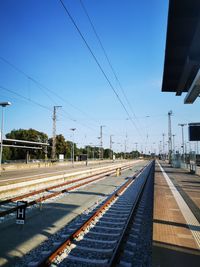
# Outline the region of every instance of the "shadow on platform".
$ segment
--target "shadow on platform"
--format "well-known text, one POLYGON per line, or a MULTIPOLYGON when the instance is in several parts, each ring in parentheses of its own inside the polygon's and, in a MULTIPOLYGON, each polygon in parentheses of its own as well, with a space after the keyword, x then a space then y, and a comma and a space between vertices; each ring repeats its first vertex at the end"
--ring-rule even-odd
POLYGON ((189 267, 187 266, 194 267, 199 267, 200 254, 199 250, 171 244, 166 243, 157 241, 153 241, 153 267, 189 267))
POLYGON ((182 180, 179 182, 186 183, 199 184, 200 184, 200 181, 194 181, 186 180, 182 180))
POLYGON ((174 226, 179 227, 181 227, 193 230, 194 231, 200 231, 200 227, 198 226, 185 224, 171 221, 166 221, 155 219, 154 218, 153 223, 156 223, 161 224, 174 226))
POLYGON ((106 194, 97 192, 90 192, 86 191, 88 192, 84 191, 70 191, 70 194, 76 194, 91 195, 104 196, 108 196, 106 194))

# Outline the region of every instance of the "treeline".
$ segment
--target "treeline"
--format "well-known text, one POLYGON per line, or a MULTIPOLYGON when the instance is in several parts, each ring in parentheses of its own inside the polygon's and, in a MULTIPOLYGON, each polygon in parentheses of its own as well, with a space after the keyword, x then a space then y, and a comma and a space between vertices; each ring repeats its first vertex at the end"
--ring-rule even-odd
MULTIPOLYGON (((42 132, 40 132, 34 129, 20 129, 16 130, 13 130, 9 133, 5 134, 7 139, 12 139, 30 141, 43 143, 47 143, 50 145, 46 148, 45 146, 40 150, 36 149, 12 147, 4 146, 3 151, 3 162, 11 160, 26 160, 28 154, 29 159, 45 159, 45 157, 51 160, 52 144, 52 138, 48 138, 48 135, 42 132)), ((65 159, 70 159, 71 157, 72 146, 72 142, 65 139, 63 135, 61 134, 56 136, 56 158, 59 159, 59 154, 63 154, 65 159)), ((88 158, 93 159, 98 159, 100 152, 100 148, 96 146, 86 146, 82 148, 78 148, 76 144, 74 144, 74 151, 75 159, 82 155, 88 155, 88 158)), ((118 153, 114 153, 116 158, 128 158, 139 157, 139 152, 135 151, 126 154, 122 152, 118 153)), ((113 157, 113 151, 107 148, 108 149, 103 149, 103 158, 107 159, 113 157)))

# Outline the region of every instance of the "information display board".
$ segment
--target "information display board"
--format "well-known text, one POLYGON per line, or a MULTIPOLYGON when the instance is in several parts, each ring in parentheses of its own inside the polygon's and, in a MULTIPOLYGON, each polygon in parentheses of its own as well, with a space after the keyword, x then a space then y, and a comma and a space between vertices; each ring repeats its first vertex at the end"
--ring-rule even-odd
POLYGON ((189 134, 189 141, 200 141, 200 123, 190 123, 188 124, 189 128, 188 126, 189 134))

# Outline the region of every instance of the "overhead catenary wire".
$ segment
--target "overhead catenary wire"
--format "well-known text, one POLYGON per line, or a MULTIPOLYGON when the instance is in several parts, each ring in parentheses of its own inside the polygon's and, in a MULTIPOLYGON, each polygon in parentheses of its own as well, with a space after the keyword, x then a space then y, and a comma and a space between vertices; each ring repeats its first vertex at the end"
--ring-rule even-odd
MULTIPOLYGON (((39 103, 39 102, 36 101, 22 95, 6 87, 0 85, 0 88, 19 97, 28 102, 32 102, 31 103, 36 105, 49 111, 52 112, 52 108, 39 103)), ((64 110, 65 114, 63 114, 64 117, 72 121, 74 121, 79 124, 85 127, 85 128, 95 130, 91 127, 86 125, 86 124, 79 122, 72 118, 68 117, 67 118, 66 114, 69 116, 69 114, 65 111, 64 110)))
MULTIPOLYGON (((25 72, 21 69, 6 59, 4 57, 0 56, 0 60, 1 60, 16 71, 24 76, 25 78, 34 83, 41 89, 42 89, 42 87, 49 92, 53 94, 58 98, 64 102, 63 98, 43 84, 39 81, 35 79, 30 75, 25 72)), ((45 106, 34 100, 29 97, 25 97, 25 96, 15 92, 16 91, 9 89, 11 88, 4 87, 2 86, 1 88, 6 91, 15 95, 19 97, 19 99, 22 99, 27 102, 27 101, 40 107, 49 110, 51 113, 53 108, 45 106)), ((97 127, 99 127, 99 125, 92 124, 92 127, 84 123, 80 122, 81 121, 77 119, 72 117, 73 116, 64 109, 62 109, 62 112, 66 114, 62 114, 62 113, 59 115, 70 120, 77 123, 78 124, 83 126, 84 128, 89 129, 96 132, 93 127, 97 127)), ((87 115, 85 112, 69 103, 69 105, 70 105, 81 112, 82 114, 84 113, 87 115)), ((56 102, 51 100, 53 99, 49 97, 49 98, 53 103, 58 104, 56 102)), ((110 134, 103 133, 105 134, 103 135, 110 136, 110 134)), ((122 134, 116 133, 117 135, 121 135, 122 134)))
MULTIPOLYGON (((82 114, 84 114, 87 118, 89 115, 83 110, 82 110, 78 107, 77 107, 62 97, 57 93, 53 90, 49 88, 45 85, 31 76, 21 69, 6 59, 4 57, 0 56, 0 60, 5 63, 24 76, 29 80, 33 82, 35 84, 44 92, 44 90, 50 93, 56 97, 64 103, 65 103, 78 111, 82 114)), ((48 97, 53 103, 57 105, 58 103, 51 97, 45 92, 48 97)), ((97 127, 99 127, 99 125, 94 125, 97 127)), ((67 114, 70 116, 72 116, 69 113, 67 114)), ((94 120, 93 118, 92 120, 94 120)))
MULTIPOLYGON (((132 119, 126 107, 115 89, 107 75, 104 70, 94 53, 84 36, 78 26, 68 9, 64 3, 63 0, 59 0, 64 10, 67 14, 71 21, 74 26, 79 34, 93 58, 100 70, 107 82, 109 86, 114 93, 116 97, 126 113, 128 117, 134 126, 137 130, 138 132, 138 129, 135 123, 132 119)), ((140 137, 142 137, 141 135, 140 133, 140 137)))
MULTIPOLYGON (((27 79, 33 82, 38 85, 40 89, 44 92, 43 88, 44 89, 49 92, 53 94, 58 98, 63 101, 65 101, 65 100, 52 90, 45 86, 41 83, 29 75, 19 68, 14 65, 4 58, 0 56, 0 59, 11 66, 17 71, 24 75, 27 79)), ((69 103, 69 105, 70 105, 81 112, 81 113, 85 113, 83 111, 73 105, 69 103)), ((47 93, 48 98, 52 100, 51 101, 55 103, 55 102, 47 93)), ((25 99, 25 96, 23 100, 30 101, 30 98, 25 99)), ((65 112, 67 115, 71 117, 71 115, 67 112, 65 112)), ((36 104, 36 101, 32 100, 32 103, 36 104)), ((69 118, 73 121, 76 119, 71 118, 69 118)), ((43 106, 40 103, 38 104, 41 106, 43 106)), ((76 123, 82 124, 80 123, 76 120, 78 122, 76 123)), ((125 105, 124 108, 126 109, 125 105)), ((84 126, 86 125, 81 124, 84 126)), ((133 126, 137 127, 136 125, 133 126)), ((90 127, 85 126, 88 128, 90 127)), ((134 125, 133 121, 132 122, 134 125)), ((123 106, 123 103, 122 104, 123 106)), ((98 126, 99 128, 99 125, 98 126)))
MULTIPOLYGON (((22 95, 10 89, 0 85, 0 88, 3 90, 13 94, 26 101, 38 106, 51 112, 52 112, 52 108, 39 103, 39 102, 29 99, 29 98, 22 95)), ((76 121, 79 124, 86 128, 96 132, 92 127, 86 125, 86 124, 78 122, 75 120, 66 116, 65 114, 60 114, 60 116, 63 116, 68 119, 72 121, 76 121)))
POLYGON ((0 85, 0 88, 10 93, 14 94, 19 97, 27 101, 32 103, 45 109, 51 111, 50 107, 44 106, 46 105, 41 104, 38 102, 22 95, 6 87, 0 85))
MULTIPOLYGON (((12 63, 8 61, 8 60, 1 56, 0 55, 0 59, 5 63, 24 76, 29 80, 33 82, 44 92, 43 88, 44 89, 52 94, 61 100, 65 103, 65 102, 83 114, 86 114, 85 116, 89 116, 85 112, 80 109, 77 107, 66 101, 60 96, 52 90, 47 87, 40 82, 29 75, 12 63)), ((32 103, 44 108, 46 109, 48 108, 39 103, 14 91, 10 89, 6 88, 2 86, 2 89, 6 90, 11 93, 14 94, 23 99, 26 101, 32 102, 32 103)), ((87 128, 92 129, 92 127, 88 126, 85 124, 80 122, 76 119, 68 112, 64 109, 62 109, 64 113, 69 117, 66 117, 72 121, 75 121, 83 126, 87 128)), ((49 96, 48 97, 53 103, 57 105, 57 104, 47 93, 45 94, 49 96)), ((99 127, 99 125, 95 125, 93 124, 94 127, 99 127)), ((48 109, 50 109, 49 107, 48 109)))
MULTIPOLYGON (((97 39, 99 43, 105 57, 112 71, 115 78, 119 85, 119 87, 133 115, 138 122, 138 119, 133 110, 132 106, 129 101, 121 83, 112 64, 110 59, 109 58, 108 53, 107 53, 103 44, 92 21, 86 8, 82 0, 79 0, 79 1, 84 12, 86 16, 87 17, 90 24, 97 39)), ((140 131, 139 128, 138 130, 140 131)), ((139 125, 139 122, 138 123, 139 125)))
POLYGON ((50 96, 49 95, 47 92, 45 92, 43 88, 45 87, 43 86, 36 80, 32 77, 27 74, 22 70, 10 62, 6 59, 4 57, 0 56, 0 59, 5 63, 11 67, 16 71, 20 73, 24 76, 30 81, 34 82, 44 93, 55 105, 55 100, 50 96))

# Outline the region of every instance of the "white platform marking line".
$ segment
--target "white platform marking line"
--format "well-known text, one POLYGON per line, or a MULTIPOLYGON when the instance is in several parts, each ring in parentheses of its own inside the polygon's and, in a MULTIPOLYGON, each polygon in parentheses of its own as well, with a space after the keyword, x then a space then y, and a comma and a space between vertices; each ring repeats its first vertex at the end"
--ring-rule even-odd
POLYGON ((199 227, 200 229, 200 225, 196 218, 182 197, 173 184, 168 176, 165 172, 161 165, 157 162, 169 187, 172 192, 177 203, 182 213, 193 236, 199 248, 200 248, 200 231, 195 231, 194 229, 195 227, 199 227))

